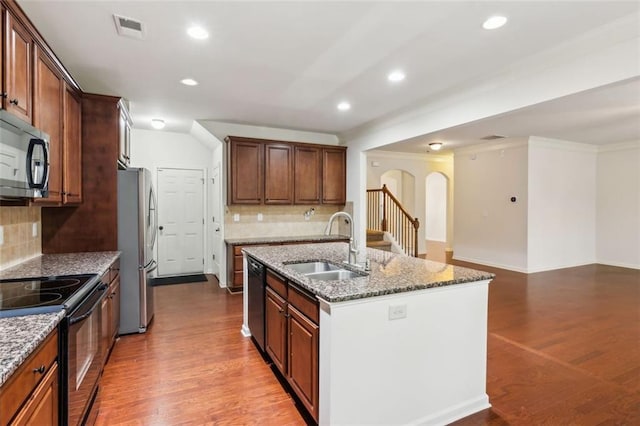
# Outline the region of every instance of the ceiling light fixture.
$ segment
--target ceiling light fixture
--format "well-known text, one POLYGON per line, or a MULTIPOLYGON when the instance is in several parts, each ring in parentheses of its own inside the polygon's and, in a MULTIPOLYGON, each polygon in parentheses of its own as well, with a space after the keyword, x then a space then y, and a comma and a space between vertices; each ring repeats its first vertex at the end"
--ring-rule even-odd
POLYGON ((493 16, 489 18, 483 23, 483 28, 489 30, 496 29, 502 27, 507 22, 507 18, 503 16, 493 16))
POLYGON ((444 143, 438 142, 432 142, 434 143, 429 143, 429 148, 433 150, 434 151, 438 151, 442 148, 443 144, 444 143))
POLYGON ((405 79, 405 75, 402 71, 398 70, 395 70, 388 75, 388 80, 392 82, 399 82, 405 79))
POLYGON ((164 120, 160 119, 152 119, 151 122, 151 126, 155 129, 159 130, 164 128, 165 127, 165 123, 164 120))
POLYGON ((346 111, 351 109, 351 106, 349 102, 343 101, 344 102, 340 102, 337 106, 338 110, 342 111, 346 111))
POLYGON ((194 86, 198 85, 198 82, 195 80, 190 78, 186 78, 179 81, 183 84, 189 86, 194 86))
POLYGON ((189 28, 188 27, 187 33, 189 36, 195 39, 202 40, 208 38, 209 36, 208 32, 203 28, 199 26, 193 26, 189 28))

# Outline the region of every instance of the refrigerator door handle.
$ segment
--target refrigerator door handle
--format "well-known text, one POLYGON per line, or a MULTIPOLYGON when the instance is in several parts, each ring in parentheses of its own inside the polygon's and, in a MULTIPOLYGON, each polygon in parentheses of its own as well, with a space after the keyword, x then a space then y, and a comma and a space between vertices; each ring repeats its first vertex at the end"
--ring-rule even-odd
POLYGON ((153 259, 152 259, 145 265, 140 267, 140 269, 144 269, 146 272, 150 272, 156 269, 157 267, 157 262, 153 259))

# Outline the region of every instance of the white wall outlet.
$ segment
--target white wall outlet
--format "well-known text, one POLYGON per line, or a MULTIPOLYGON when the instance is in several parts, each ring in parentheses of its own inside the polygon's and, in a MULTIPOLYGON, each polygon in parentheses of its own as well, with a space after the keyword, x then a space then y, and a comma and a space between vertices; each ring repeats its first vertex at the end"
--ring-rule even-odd
POLYGON ((34 222, 32 224, 32 237, 37 237, 38 235, 38 223, 34 222))
POLYGON ((263 215, 262 213, 258 213, 257 216, 257 221, 263 221, 263 215))
POLYGON ((4 243, 4 227, 2 226, 0 226, 0 245, 3 245, 4 243))
POLYGON ((233 221, 235 222, 239 222, 240 220, 240 215, 237 213, 236 212, 233 216, 233 221))
POLYGON ((401 305, 390 305, 389 308, 389 320, 391 320, 402 319, 407 317, 407 307, 406 303, 401 305))

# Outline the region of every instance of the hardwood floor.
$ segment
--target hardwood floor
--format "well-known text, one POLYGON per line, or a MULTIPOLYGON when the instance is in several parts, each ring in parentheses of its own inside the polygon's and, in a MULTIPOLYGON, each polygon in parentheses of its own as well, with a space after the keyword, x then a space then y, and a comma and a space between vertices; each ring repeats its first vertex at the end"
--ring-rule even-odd
MULTIPOLYGON (((494 272, 497 276, 490 285, 487 388, 492 408, 458 421, 456 425, 562 425, 639 424, 640 417, 640 270, 594 265, 529 275, 459 262, 454 263, 494 272)), ((156 316, 148 333, 121 337, 114 349, 102 380, 102 403, 97 425, 249 424, 305 424, 291 400, 250 341, 241 336, 242 294, 230 294, 210 282, 156 287, 156 316)))

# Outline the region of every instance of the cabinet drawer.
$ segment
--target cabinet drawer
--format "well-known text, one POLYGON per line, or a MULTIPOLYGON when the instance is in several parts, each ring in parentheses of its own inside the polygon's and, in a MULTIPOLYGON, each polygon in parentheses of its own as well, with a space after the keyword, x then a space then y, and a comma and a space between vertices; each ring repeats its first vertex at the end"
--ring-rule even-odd
POLYGON ((243 271, 234 271, 233 274, 233 278, 232 282, 235 288, 237 286, 243 287, 243 271))
POLYGON ((319 323, 319 306, 318 301, 305 294, 299 289, 293 285, 289 285, 288 300, 289 304, 293 305, 296 309, 308 317, 317 324, 319 323))
POLYGON ((267 270, 266 279, 267 285, 271 287, 276 293, 285 299, 287 298, 287 288, 285 280, 270 270, 267 270))
POLYGON ((243 256, 234 256, 234 271, 242 272, 243 270, 243 256))
POLYGON ((46 373, 57 357, 58 349, 58 334, 56 329, 46 339, 35 352, 30 355, 17 371, 13 374, 9 380, 0 390, 0 424, 7 424, 12 416, 15 414, 23 403, 29 396, 41 380, 45 377, 46 373))

